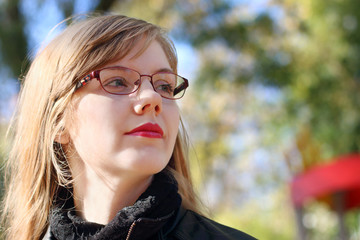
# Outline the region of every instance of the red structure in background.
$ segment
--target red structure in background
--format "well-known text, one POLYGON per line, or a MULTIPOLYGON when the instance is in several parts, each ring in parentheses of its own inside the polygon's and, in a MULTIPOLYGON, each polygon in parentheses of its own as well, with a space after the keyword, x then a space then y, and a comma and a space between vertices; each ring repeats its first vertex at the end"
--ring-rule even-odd
POLYGON ((343 216, 346 211, 360 206, 360 154, 352 154, 335 158, 330 163, 314 167, 307 171, 296 176, 291 183, 291 198, 298 216, 299 234, 299 239, 306 239, 302 222, 302 208, 305 202, 310 199, 314 199, 327 202, 337 213, 339 218, 339 225, 340 229, 339 234, 341 239, 346 239, 346 229, 344 223, 343 216))

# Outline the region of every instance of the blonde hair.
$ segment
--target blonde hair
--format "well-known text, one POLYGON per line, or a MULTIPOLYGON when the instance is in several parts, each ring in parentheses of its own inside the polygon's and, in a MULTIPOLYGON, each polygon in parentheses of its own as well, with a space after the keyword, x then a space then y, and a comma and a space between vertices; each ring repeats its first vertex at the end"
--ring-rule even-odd
MULTIPOLYGON (((25 77, 19 98, 17 111, 10 127, 13 139, 13 144, 10 152, 6 170, 6 196, 4 200, 2 219, 6 228, 6 239, 39 239, 43 236, 48 225, 48 217, 58 186, 67 186, 70 177, 67 164, 60 144, 55 142, 56 137, 64 126, 65 112, 71 101, 77 81, 93 70, 99 68, 111 61, 123 58, 139 40, 146 39, 142 52, 154 40, 158 41, 162 47, 173 71, 177 73, 177 57, 173 44, 166 36, 162 29, 145 21, 117 15, 93 16, 83 20, 75 21, 36 55, 25 77)), ((198 202, 193 190, 187 160, 187 136, 181 125, 172 156, 167 168, 177 180, 179 185, 179 193, 183 196, 183 207, 197 211, 198 202)))

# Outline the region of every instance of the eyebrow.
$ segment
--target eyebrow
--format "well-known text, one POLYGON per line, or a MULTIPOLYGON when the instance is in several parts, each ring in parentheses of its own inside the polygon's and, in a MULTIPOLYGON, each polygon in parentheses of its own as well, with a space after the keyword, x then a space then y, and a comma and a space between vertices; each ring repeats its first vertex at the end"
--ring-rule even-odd
MULTIPOLYGON (((154 72, 154 73, 167 72, 172 73, 176 74, 175 73, 172 69, 168 68, 164 67, 166 68, 161 68, 154 72)), ((112 66, 108 66, 109 68, 114 67, 121 67, 126 68, 137 71, 138 70, 136 70, 132 68, 127 67, 122 65, 116 65, 112 66)))
POLYGON ((156 73, 163 72, 167 72, 174 73, 174 71, 168 68, 162 68, 157 71, 156 72, 156 73))

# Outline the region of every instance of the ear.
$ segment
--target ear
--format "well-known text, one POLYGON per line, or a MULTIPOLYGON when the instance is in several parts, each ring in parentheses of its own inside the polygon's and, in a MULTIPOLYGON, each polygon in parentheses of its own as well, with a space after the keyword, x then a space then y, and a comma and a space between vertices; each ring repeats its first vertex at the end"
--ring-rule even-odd
POLYGON ((70 137, 68 131, 64 128, 63 128, 56 134, 55 141, 56 142, 62 144, 68 144, 70 140, 70 137))

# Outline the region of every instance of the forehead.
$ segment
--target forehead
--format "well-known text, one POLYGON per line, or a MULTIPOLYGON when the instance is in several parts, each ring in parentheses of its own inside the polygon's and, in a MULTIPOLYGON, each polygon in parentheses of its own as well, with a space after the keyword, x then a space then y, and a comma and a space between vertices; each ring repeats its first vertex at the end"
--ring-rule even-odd
MULTIPOLYGON (((154 40, 149 45, 144 48, 144 42, 142 41, 138 42, 129 52, 127 55, 119 60, 113 61, 103 67, 116 66, 122 66, 135 69, 140 72, 144 72, 144 70, 149 71, 157 71, 160 69, 171 69, 170 64, 166 55, 162 47, 158 42, 154 40)), ((151 72, 146 72, 149 73, 151 72)))

